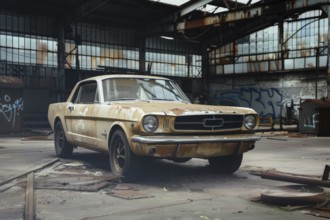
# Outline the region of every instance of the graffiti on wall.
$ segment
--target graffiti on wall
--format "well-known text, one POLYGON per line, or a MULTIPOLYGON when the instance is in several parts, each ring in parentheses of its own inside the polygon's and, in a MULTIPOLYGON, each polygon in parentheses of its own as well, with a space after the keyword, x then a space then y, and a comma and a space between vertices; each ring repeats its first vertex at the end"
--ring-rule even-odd
POLYGON ((15 126, 16 120, 16 118, 20 116, 20 114, 23 110, 23 105, 24 103, 22 98, 19 98, 12 100, 10 96, 5 94, 3 97, 0 97, 0 119, 1 117, 3 118, 9 123, 13 126, 15 126))
POLYGON ((226 105, 246 107, 252 108, 258 112, 259 116, 263 118, 270 117, 277 118, 282 115, 283 96, 279 89, 273 88, 263 89, 265 88, 253 88, 242 88, 233 90, 221 91, 217 92, 215 96, 215 100, 216 104, 221 105, 226 105))
POLYGON ((316 114, 306 115, 303 119, 303 127, 305 128, 309 128, 314 129, 318 127, 319 119, 319 113, 314 113, 316 114))

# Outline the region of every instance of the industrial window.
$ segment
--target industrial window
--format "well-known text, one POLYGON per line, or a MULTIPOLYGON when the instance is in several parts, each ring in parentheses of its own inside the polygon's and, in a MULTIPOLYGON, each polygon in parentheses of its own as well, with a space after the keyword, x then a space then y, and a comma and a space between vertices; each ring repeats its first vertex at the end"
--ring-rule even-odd
POLYGON ((6 61, 10 63, 15 63, 44 65, 48 66, 53 67, 57 66, 57 42, 53 40, 46 38, 39 37, 31 38, 33 37, 16 36, 12 33, 4 32, 0 32, 0 45, 1 49, 0 58, 2 61, 6 61))
POLYGON ((234 42, 223 46, 219 48, 212 48, 209 53, 210 72, 213 74, 235 74, 244 73, 267 72, 300 69, 315 68, 317 63, 317 59, 319 59, 319 67, 325 67, 327 62, 327 48, 328 18, 320 19, 321 13, 320 9, 302 14, 297 19, 284 21, 283 28, 282 39, 280 39, 281 34, 278 25, 269 27, 242 38, 234 42))
POLYGON ((301 19, 297 21, 286 22, 284 25, 284 34, 285 38, 284 45, 287 52, 285 62, 284 69, 288 70, 290 69, 315 68, 317 64, 316 60, 319 59, 319 66, 326 66, 327 58, 327 47, 328 25, 328 19, 318 19, 322 12, 320 11, 312 11, 302 14, 299 18, 301 19))
POLYGON ((53 22, 51 19, 43 17, 31 17, 23 15, 20 16, 4 11, 0 15, 0 60, 9 63, 35 65, 43 65, 51 67, 57 67, 57 43, 55 39, 51 37, 53 33, 53 22))
POLYGON ((150 69, 152 74, 160 75, 186 77, 201 77, 201 55, 190 55, 174 54, 166 53, 146 52, 146 69, 150 69))
MULTIPOLYGON (((84 23, 78 23, 73 29, 65 32, 65 68, 70 69, 97 70, 114 69, 124 71, 138 71, 140 68, 140 55, 141 37, 137 31, 118 28, 112 28, 84 23), (76 41, 79 36, 80 42, 76 41)), ((16 14, 3 10, 0 14, 0 61, 6 64, 5 71, 6 74, 14 74, 7 64, 44 68, 53 67, 58 68, 58 44, 57 39, 58 33, 54 30, 55 21, 50 18, 46 17, 16 14)), ((201 56, 199 53, 198 44, 194 45, 184 42, 166 41, 162 41, 158 39, 146 39, 145 58, 146 63, 145 69, 154 74, 168 76, 191 77, 201 77, 201 56)), ((36 75, 31 67, 30 70, 21 72, 30 76, 36 75)), ((57 71, 47 71, 47 74, 55 75, 57 71)))
POLYGON ((137 38, 135 32, 129 30, 116 28, 107 28, 99 26, 94 26, 83 23, 76 26, 75 34, 80 36, 82 40, 82 44, 76 47, 73 40, 66 42, 65 50, 67 54, 66 61, 66 68, 77 68, 77 52, 78 54, 80 69, 91 70, 98 70, 106 68, 117 68, 137 70, 139 69, 139 48, 136 47, 136 41, 133 40, 137 38))

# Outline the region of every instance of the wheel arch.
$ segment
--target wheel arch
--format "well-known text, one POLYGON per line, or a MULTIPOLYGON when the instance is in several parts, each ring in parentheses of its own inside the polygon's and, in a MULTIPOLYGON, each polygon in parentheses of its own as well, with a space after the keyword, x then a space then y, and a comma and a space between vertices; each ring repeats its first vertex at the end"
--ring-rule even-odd
POLYGON ((62 123, 63 126, 63 124, 59 116, 57 116, 54 121, 54 125, 53 123, 54 129, 56 125, 59 121, 60 122, 62 123))
POLYGON ((118 123, 114 124, 113 124, 109 131, 108 140, 108 149, 110 146, 111 139, 115 131, 120 130, 124 133, 127 139, 131 149, 131 143, 129 137, 128 139, 129 135, 129 134, 127 130, 123 124, 118 123))
POLYGON ((53 129, 55 132, 56 125, 59 121, 60 122, 64 131, 66 137, 69 142, 71 142, 71 138, 69 134, 68 136, 67 130, 68 131, 65 122, 64 124, 64 120, 62 120, 60 116, 56 116, 54 120, 53 129))
POLYGON ((135 178, 139 173, 141 163, 140 158, 136 156, 132 149, 129 136, 131 131, 122 123, 119 123, 112 126, 109 132, 108 145, 109 154, 109 158, 111 170, 116 176, 122 176, 126 178, 135 178), (119 140, 117 138, 121 138, 122 144, 117 144, 119 140), (114 135, 118 135, 115 140, 114 135), (112 147, 111 144, 115 144, 112 147))

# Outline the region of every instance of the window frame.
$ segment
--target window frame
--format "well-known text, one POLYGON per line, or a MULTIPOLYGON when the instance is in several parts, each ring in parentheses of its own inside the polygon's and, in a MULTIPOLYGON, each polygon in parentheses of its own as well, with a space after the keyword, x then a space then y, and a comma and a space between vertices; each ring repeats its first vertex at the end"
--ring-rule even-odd
POLYGON ((98 85, 97 81, 93 81, 95 80, 91 81, 80 83, 72 99, 72 103, 75 104, 90 104, 99 103, 100 101, 100 96, 98 90, 98 85), (83 99, 83 101, 81 101, 81 97, 85 95, 85 88, 89 89, 86 91, 89 92, 93 90, 91 89, 94 89, 93 100, 95 101, 87 101, 83 99))

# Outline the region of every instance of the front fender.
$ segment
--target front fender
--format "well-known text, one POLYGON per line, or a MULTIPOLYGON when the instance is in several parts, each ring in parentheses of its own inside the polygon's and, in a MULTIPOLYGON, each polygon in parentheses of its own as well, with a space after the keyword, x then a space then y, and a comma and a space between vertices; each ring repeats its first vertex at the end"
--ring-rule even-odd
POLYGON ((113 134, 116 130, 121 129, 125 134, 127 139, 130 146, 130 147, 132 146, 131 139, 132 135, 133 137, 133 132, 135 125, 135 123, 133 122, 127 122, 115 121, 109 128, 109 132, 107 142, 107 147, 108 149, 111 138, 113 134))

